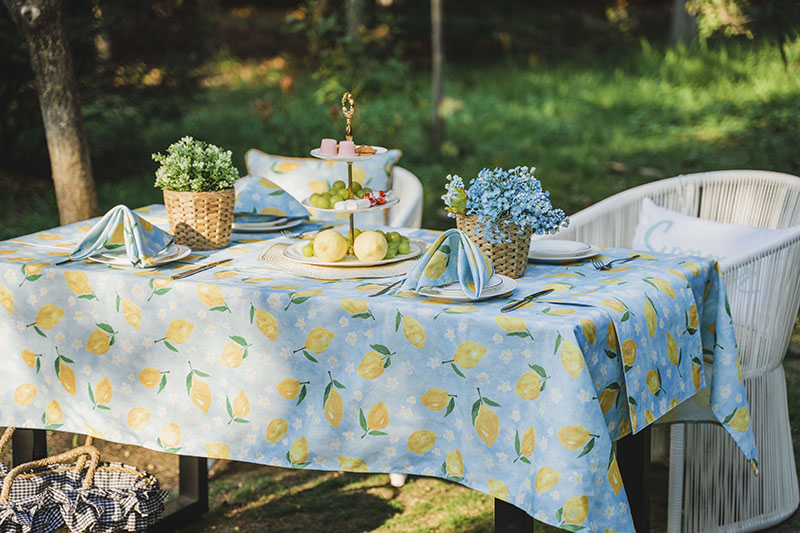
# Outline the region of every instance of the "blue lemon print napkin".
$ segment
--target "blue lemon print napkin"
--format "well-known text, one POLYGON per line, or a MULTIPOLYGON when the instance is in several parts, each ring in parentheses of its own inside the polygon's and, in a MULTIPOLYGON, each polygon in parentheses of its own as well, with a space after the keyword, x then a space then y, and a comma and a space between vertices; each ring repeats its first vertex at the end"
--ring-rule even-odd
POLYGON ((133 266, 142 267, 151 265, 155 257, 169 247, 173 242, 173 236, 155 226, 124 205, 118 205, 107 212, 86 234, 69 256, 73 260, 82 260, 101 253, 118 253, 123 249, 133 266))
POLYGON ((418 290, 424 287, 437 287, 458 282, 465 294, 471 298, 479 298, 483 289, 488 283, 495 272, 492 263, 468 237, 465 233, 457 229, 450 229, 441 234, 410 271, 407 275, 401 287, 406 290, 418 290))
MULTIPOLYGON (((294 218, 306 218, 310 215, 307 209, 296 199, 279 186, 267 178, 255 176, 246 176, 235 181, 235 214, 240 215, 256 215, 284 216, 294 218)), ((248 222, 258 221, 248 218, 248 222)))

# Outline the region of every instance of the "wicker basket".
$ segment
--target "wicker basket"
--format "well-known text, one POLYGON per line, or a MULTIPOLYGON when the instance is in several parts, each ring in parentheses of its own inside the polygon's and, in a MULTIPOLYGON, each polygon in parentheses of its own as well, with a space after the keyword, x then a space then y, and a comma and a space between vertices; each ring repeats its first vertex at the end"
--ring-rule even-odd
POLYGON ((164 199, 172 232, 176 243, 188 246, 193 250, 211 250, 223 248, 229 244, 234 216, 235 193, 233 188, 229 188, 218 191, 210 192, 183 192, 164 190, 164 199))
POLYGON ((518 235, 519 226, 510 222, 506 222, 511 242, 495 244, 488 241, 482 236, 484 230, 480 227, 478 217, 473 215, 456 215, 457 229, 465 232, 468 236, 491 261, 496 273, 513 278, 518 278, 522 276, 526 269, 532 231, 532 227, 526 229, 518 235))

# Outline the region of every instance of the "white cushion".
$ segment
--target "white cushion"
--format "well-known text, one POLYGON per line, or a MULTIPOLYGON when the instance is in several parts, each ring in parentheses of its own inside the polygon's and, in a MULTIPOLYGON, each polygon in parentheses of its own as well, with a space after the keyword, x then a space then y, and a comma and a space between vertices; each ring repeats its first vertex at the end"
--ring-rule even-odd
POLYGON ((712 257, 719 260, 735 256, 777 238, 788 230, 771 229, 735 224, 722 223, 687 215, 658 206, 646 196, 642 203, 632 244, 633 249, 645 251, 712 257))

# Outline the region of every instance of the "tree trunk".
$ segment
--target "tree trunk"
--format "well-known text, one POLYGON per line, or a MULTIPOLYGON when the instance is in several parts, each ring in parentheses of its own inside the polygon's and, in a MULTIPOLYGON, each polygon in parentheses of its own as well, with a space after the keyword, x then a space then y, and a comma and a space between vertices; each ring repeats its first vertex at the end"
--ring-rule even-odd
POLYGON ((694 40, 697 35, 697 25, 696 18, 688 12, 685 5, 687 0, 673 0, 673 5, 670 20, 670 28, 668 41, 671 47, 680 44, 687 44, 694 40))
POLYGON ((362 8, 362 0, 345 0, 346 31, 351 44, 357 44, 360 36, 359 28, 361 24, 362 8))
POLYGON ((87 219, 95 215, 97 210, 97 199, 92 175, 88 145, 82 121, 81 109, 60 0, 2 0, 26 41, 36 82, 51 164, 52 172, 61 224, 65 224, 87 219))
POLYGON ((439 109, 443 93, 443 77, 442 73, 443 59, 442 32, 442 0, 430 0, 431 6, 431 34, 432 56, 432 136, 434 146, 438 147, 441 143, 443 138, 443 124, 439 109))

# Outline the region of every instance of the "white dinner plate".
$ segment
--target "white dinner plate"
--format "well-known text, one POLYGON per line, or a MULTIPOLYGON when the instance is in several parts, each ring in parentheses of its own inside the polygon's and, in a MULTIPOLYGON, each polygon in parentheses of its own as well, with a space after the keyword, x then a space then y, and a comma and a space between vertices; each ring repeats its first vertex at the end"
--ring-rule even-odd
POLYGON ((313 157, 326 160, 340 162, 354 162, 366 160, 372 157, 386 153, 387 149, 383 147, 375 146, 370 146, 377 151, 375 154, 363 155, 358 155, 354 157, 345 157, 322 155, 319 148, 312 149, 310 153, 313 157))
MULTIPOLYGON (((155 258, 152 264, 143 268, 151 268, 159 266, 182 259, 191 254, 191 249, 183 245, 172 244, 155 258)), ((103 253, 96 256, 92 256, 90 259, 95 262, 117 266, 132 266, 123 248, 123 253, 103 253)))
POLYGON ((516 281, 503 275, 495 274, 490 281, 492 288, 483 289, 480 295, 477 299, 473 299, 462 291, 442 290, 436 287, 424 287, 418 290, 414 290, 415 293, 422 296, 440 298, 457 301, 478 301, 496 297, 514 290, 517 285, 516 281), (495 278, 499 278, 500 283, 494 283, 495 278))
MULTIPOLYGON (((462 294, 463 290, 461 287, 460 282, 454 282, 446 285, 435 287, 436 291, 444 295, 453 293, 458 294, 462 294)), ((482 292, 488 290, 495 288, 502 283, 502 278, 498 275, 493 275, 484 288, 482 292)))
POLYGON ((318 208, 311 205, 310 201, 310 197, 304 199, 301 203, 304 207, 318 211, 325 212, 343 214, 357 213, 380 210, 389 208, 399 203, 400 199, 396 197, 387 201, 383 204, 378 205, 366 208, 347 210, 341 210, 329 208, 318 208))
POLYGON ((307 219, 287 219, 279 224, 271 223, 273 222, 257 223, 240 223, 234 222, 232 228, 234 232, 245 233, 264 233, 280 231, 281 230, 295 227, 307 221, 307 219))
POLYGON ((302 250, 308 243, 308 241, 302 241, 289 246, 283 251, 283 255, 287 258, 295 262, 320 266, 349 267, 359 267, 383 265, 397 262, 417 257, 423 253, 427 248, 428 244, 422 241, 414 239, 409 239, 410 251, 406 254, 397 254, 394 258, 375 261, 362 262, 355 257, 347 255, 342 260, 335 262, 327 262, 320 259, 315 256, 309 257, 303 255, 302 250))
POLYGON ((592 257, 600 253, 600 248, 593 245, 586 252, 576 255, 566 255, 562 256, 548 255, 540 255, 529 252, 528 259, 533 262, 551 264, 576 261, 592 257))
POLYGON ((575 241, 547 239, 532 241, 528 252, 538 256, 555 256, 560 257, 581 255, 589 251, 591 244, 575 241))

